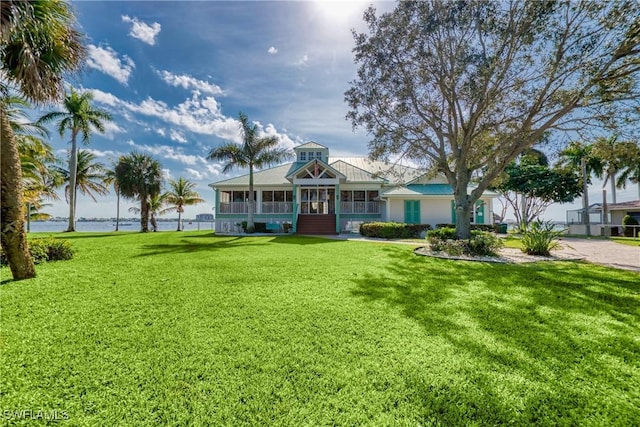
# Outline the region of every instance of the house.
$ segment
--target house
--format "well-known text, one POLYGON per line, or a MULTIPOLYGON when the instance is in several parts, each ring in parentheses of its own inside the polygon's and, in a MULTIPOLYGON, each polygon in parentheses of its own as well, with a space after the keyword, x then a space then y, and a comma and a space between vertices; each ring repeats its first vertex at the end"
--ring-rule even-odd
MULTIPOLYGON (((624 216, 628 215, 633 217, 640 222, 640 200, 634 201, 630 201, 612 204, 608 204, 606 208, 607 214, 605 222, 603 207, 602 203, 594 203, 589 206, 589 211, 590 233, 593 235, 605 235, 605 229, 609 229, 612 236, 622 234, 622 229, 621 227, 624 216)), ((567 210, 567 223, 570 234, 583 235, 587 235, 584 214, 584 209, 567 210)))
MULTIPOLYGON (((302 234, 337 234, 343 232, 358 232, 360 223, 372 221, 388 221, 426 224, 455 223, 455 214, 452 189, 444 177, 430 178, 418 169, 399 165, 391 165, 361 157, 331 157, 328 148, 314 142, 309 142, 295 147, 295 162, 281 165, 254 173, 255 222, 265 222, 271 230, 282 230, 285 224, 290 224, 292 231, 302 234)), ((245 175, 209 184, 215 191, 215 204, 216 230, 220 233, 238 232, 240 223, 246 220, 248 209, 249 176, 245 175)), ((481 224, 491 222, 493 201, 498 195, 487 190, 476 204, 472 213, 471 222, 481 224)))

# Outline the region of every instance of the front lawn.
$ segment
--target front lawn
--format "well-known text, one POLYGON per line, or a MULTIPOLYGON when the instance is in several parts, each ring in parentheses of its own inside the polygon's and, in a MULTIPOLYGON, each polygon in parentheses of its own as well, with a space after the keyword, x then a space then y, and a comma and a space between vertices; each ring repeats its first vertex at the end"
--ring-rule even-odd
POLYGON ((257 237, 214 237, 210 232, 160 233, 61 234, 77 248, 75 260, 38 265, 38 279, 0 285, 0 414, 24 409, 65 412, 71 425, 493 425, 640 425, 640 275, 584 263, 490 264, 415 257, 410 246, 287 236, 257 237))

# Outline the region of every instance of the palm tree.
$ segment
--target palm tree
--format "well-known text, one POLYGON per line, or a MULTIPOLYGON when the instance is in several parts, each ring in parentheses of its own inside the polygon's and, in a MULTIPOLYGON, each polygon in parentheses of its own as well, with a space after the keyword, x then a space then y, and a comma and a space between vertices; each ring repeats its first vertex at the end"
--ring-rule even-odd
MULTIPOLYGON (((0 73, 4 76, 0 82, 0 97, 5 98, 9 92, 8 84, 15 86, 24 97, 35 104, 57 99, 63 89, 62 75, 79 68, 85 54, 81 34, 74 29, 74 17, 69 6, 64 2, 57 0, 35 0, 27 2, 20 0, 1 0, 0 5, 0 73)), ((35 266, 29 253, 24 226, 24 210, 21 167, 17 143, 9 123, 5 102, 0 102, 0 198, 2 202, 0 212, 2 231, 0 240, 8 261, 14 280, 18 280, 35 277, 35 266)))
POLYGON ((70 93, 65 97, 63 105, 65 111, 53 111, 46 114, 38 121, 41 123, 47 123, 58 119, 57 128, 60 135, 62 138, 68 129, 71 133, 71 149, 69 161, 69 166, 70 188, 75 190, 70 192, 69 203, 69 223, 67 231, 71 232, 75 231, 76 182, 78 167, 78 159, 77 136, 81 133, 83 143, 89 144, 92 128, 94 128, 102 134, 104 131, 104 121, 112 120, 110 114, 105 111, 95 108, 90 104, 94 96, 89 92, 77 93, 72 87, 70 93))
POLYGON ((627 181, 629 181, 637 184, 638 188, 638 198, 640 201, 640 147, 637 142, 629 142, 628 149, 628 156, 620 172, 617 183, 618 188, 626 188, 627 181))
MULTIPOLYGON (((103 164, 96 161, 96 156, 87 150, 79 150, 78 154, 77 169, 75 183, 76 194, 79 190, 81 194, 90 196, 94 202, 98 202, 94 194, 101 195, 105 195, 109 192, 105 182, 105 176, 106 170, 103 164)), ((65 197, 69 203, 73 193, 71 190, 71 175, 69 171, 64 171, 67 184, 65 187, 65 197)))
POLYGON ((116 178, 115 168, 116 164, 112 164, 112 169, 107 169, 105 172, 105 177, 104 182, 106 186, 113 185, 114 190, 116 194, 117 201, 116 218, 116 222, 115 231, 119 231, 119 223, 120 201, 120 191, 118 182, 116 178))
MULTIPOLYGON (((153 228, 153 232, 157 232, 158 228, 156 217, 162 215, 167 212, 171 211, 171 208, 167 209, 163 208, 166 204, 167 194, 157 194, 148 198, 148 205, 150 220, 151 224, 153 228)), ((141 209, 137 207, 130 207, 129 211, 137 214, 141 212, 141 209)))
POLYGON ((583 187, 583 221, 587 227, 587 235, 590 235, 589 199, 588 198, 588 186, 591 182, 591 176, 602 176, 604 168, 602 160, 594 154, 594 149, 593 145, 586 144, 576 141, 572 141, 569 146, 560 152, 560 158, 559 163, 560 165, 571 169, 580 171, 581 179, 583 187))
POLYGON ((148 155, 136 152, 129 153, 131 154, 121 156, 115 169, 116 178, 119 185, 120 193, 124 198, 140 201, 141 225, 141 232, 148 232, 149 212, 150 199, 154 196, 160 194, 163 178, 162 168, 159 162, 148 155))
POLYGON ((255 229, 253 217, 255 210, 254 189, 253 176, 255 167, 259 169, 282 161, 291 156, 291 152, 289 150, 277 147, 278 143, 278 139, 273 136, 266 136, 260 137, 257 125, 249 122, 248 117, 243 113, 239 112, 240 130, 242 136, 243 142, 241 146, 235 143, 229 142, 211 150, 208 156, 209 160, 218 160, 226 163, 223 169, 223 173, 227 173, 235 168, 249 168, 249 190, 248 205, 247 232, 252 234, 255 229))
POLYGON ((177 181, 173 180, 169 181, 170 190, 165 193, 166 203, 174 206, 166 209, 162 212, 171 212, 175 211, 178 212, 178 224, 177 231, 181 231, 181 215, 184 211, 184 206, 189 206, 205 202, 194 189, 196 184, 184 179, 181 176, 177 181))

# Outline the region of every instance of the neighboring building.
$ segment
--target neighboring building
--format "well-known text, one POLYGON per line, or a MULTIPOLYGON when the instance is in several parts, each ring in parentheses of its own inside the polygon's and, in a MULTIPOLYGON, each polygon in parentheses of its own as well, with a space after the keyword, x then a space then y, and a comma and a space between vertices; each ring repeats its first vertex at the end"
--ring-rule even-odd
POLYGON ((195 219, 199 222, 212 221, 216 220, 215 219, 214 215, 210 213, 203 213, 201 214, 197 214, 195 219))
MULTIPOLYGON (((630 215, 640 222, 640 200, 631 201, 613 204, 608 204, 606 208, 607 214, 606 222, 603 216, 603 207, 601 203, 593 203, 589 208, 590 233, 593 235, 605 235, 605 229, 610 230, 611 235, 617 235, 622 234, 622 221, 625 215, 630 215)), ((567 210, 567 224, 569 227, 569 234, 586 235, 586 226, 584 223, 585 218, 583 209, 567 210)))
MULTIPOLYGON (((291 224, 292 230, 301 234, 330 234, 357 231, 361 222, 376 221, 388 221, 426 224, 455 223, 455 214, 452 189, 443 177, 428 179, 426 175, 414 168, 371 161, 363 157, 330 157, 328 148, 310 141, 295 148, 296 161, 260 171, 254 172, 254 198, 256 202, 254 221, 267 223, 270 230, 283 229, 283 224, 291 224)), ((240 231, 239 224, 246 219, 248 206, 248 174, 210 184, 215 191, 216 230, 220 233, 240 231)), ((472 214, 472 223, 491 223, 493 199, 499 195, 487 191, 477 203, 472 214)))

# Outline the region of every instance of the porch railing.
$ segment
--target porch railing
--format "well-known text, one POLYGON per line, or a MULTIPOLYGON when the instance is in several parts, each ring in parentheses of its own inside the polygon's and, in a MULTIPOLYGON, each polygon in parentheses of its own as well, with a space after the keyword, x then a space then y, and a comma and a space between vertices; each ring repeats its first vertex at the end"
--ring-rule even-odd
POLYGON ((228 214, 244 213, 248 213, 248 208, 246 202, 230 202, 228 203, 220 203, 219 208, 219 213, 228 214))
POLYGON ((376 214, 379 213, 379 203, 377 202, 354 201, 352 202, 341 202, 341 213, 372 213, 376 214))
POLYGON ((292 213, 292 202, 262 202, 261 206, 262 210, 261 213, 265 214, 268 213, 273 213, 277 214, 282 213, 292 213))

